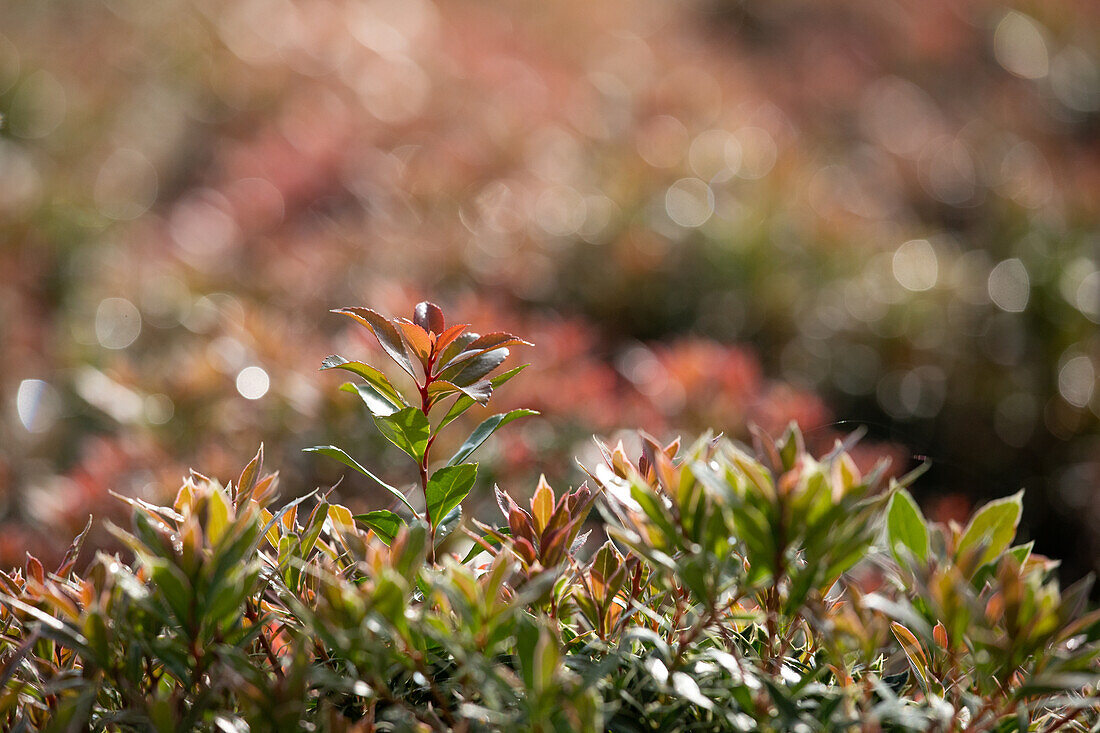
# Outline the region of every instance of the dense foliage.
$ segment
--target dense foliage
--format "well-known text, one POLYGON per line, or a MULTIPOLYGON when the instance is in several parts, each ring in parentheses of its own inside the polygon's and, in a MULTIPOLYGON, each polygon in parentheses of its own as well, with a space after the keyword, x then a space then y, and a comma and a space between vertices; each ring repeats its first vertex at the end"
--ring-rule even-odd
MULTIPOLYGON (((1100 5, 1094 0, 934 0, 884 3, 880 0, 601 0, 456 2, 441 0, 43 0, 0 5, 0 564, 21 562, 26 545, 55 564, 91 509, 103 516, 108 488, 167 504, 157 493, 190 465, 228 477, 262 437, 287 483, 311 487, 335 480, 331 464, 297 455, 299 445, 334 443, 354 422, 343 396, 306 377, 318 354, 359 348, 337 318, 319 325, 312 314, 338 303, 370 302, 403 313, 427 290, 466 320, 527 334, 537 345, 532 367, 505 397, 544 412, 503 434, 499 453, 527 472, 508 472, 485 452, 480 470, 532 485, 542 470, 555 482, 592 433, 642 427, 664 439, 712 427, 744 441, 746 416, 775 431, 796 416, 815 450, 832 419, 846 418, 935 461, 916 499, 931 518, 961 518, 1006 485, 1027 486, 1027 532, 1071 580, 1100 565, 1100 336, 1100 5)), ((87 541, 98 548, 110 541, 96 524, 87 541)))
POLYGON ((392 494, 391 506, 358 515, 316 491, 280 506, 275 475, 264 474, 262 450, 229 485, 192 472, 169 507, 131 498, 131 528, 111 528, 132 552, 132 560, 100 553, 84 572, 77 572, 82 535, 52 572, 31 556, 23 569, 0 574, 0 721, 10 730, 531 730, 535 731, 1096 730, 1100 615, 1085 612, 1087 583, 1060 590, 1050 561, 1013 542, 1021 516, 1020 494, 986 504, 963 526, 927 522, 905 487, 917 476, 883 480, 883 469, 861 473, 843 442, 821 458, 810 455, 793 425, 777 441, 757 430, 753 449, 708 433, 688 446, 641 437, 641 455, 631 461, 622 445, 600 445, 602 463, 586 467, 588 482, 560 492, 541 480, 528 500, 494 489, 504 521, 496 526, 461 519, 461 505, 477 484, 478 465, 468 460, 496 429, 530 411, 509 411, 485 419, 447 460, 431 449, 460 414, 484 402, 520 369, 493 374, 522 339, 506 333, 473 334, 424 302, 410 319, 388 319, 364 307, 339 310, 367 327, 399 368, 390 375, 365 362, 330 356, 323 364, 361 377, 343 388, 361 398, 380 433, 414 461, 419 477, 411 491, 390 483, 339 447, 322 445, 311 451, 334 457, 392 494), (587 538, 607 534, 607 540, 590 552, 587 538))

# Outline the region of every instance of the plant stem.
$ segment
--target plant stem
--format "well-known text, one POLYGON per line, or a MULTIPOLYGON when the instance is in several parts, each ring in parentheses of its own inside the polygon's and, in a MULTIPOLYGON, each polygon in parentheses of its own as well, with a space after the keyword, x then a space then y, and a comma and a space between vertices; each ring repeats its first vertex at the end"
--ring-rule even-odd
MULTIPOLYGON (((425 517, 427 521, 429 533, 428 560, 433 566, 436 562, 435 551, 436 518, 431 517, 428 507, 428 500, 427 489, 429 477, 428 470, 431 449, 434 442, 434 435, 429 435, 419 467, 419 475, 422 493, 425 504, 425 517)), ((433 369, 436 357, 433 352, 425 369, 424 385, 417 384, 421 399, 421 410, 427 420, 430 410, 430 400, 428 388, 434 380, 433 369)))
MULTIPOLYGON (((268 659, 272 669, 278 679, 283 680, 283 673, 281 665, 271 646, 265 631, 261 630, 259 638, 262 647, 268 659)), ((259 619, 255 609, 250 601, 246 601, 245 609, 246 615, 250 622, 254 624, 259 623, 259 619)))

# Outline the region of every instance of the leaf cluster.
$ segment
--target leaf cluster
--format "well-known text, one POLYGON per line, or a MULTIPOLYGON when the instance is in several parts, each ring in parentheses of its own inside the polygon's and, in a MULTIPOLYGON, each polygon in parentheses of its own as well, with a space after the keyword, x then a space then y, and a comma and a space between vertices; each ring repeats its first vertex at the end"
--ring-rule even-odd
POLYGON ((521 414, 504 413, 485 420, 449 459, 435 459, 432 449, 439 431, 518 372, 490 376, 520 339, 506 333, 479 336, 446 324, 441 310, 424 302, 409 320, 388 320, 364 308, 340 310, 369 328, 414 387, 407 395, 376 367, 330 356, 322 368, 349 371, 364 380, 345 388, 361 397, 377 429, 412 460, 420 480, 407 487, 390 482, 334 446, 312 448, 367 476, 392 494, 392 505, 359 515, 317 491, 280 504, 277 474, 265 474, 263 448, 233 483, 191 473, 169 507, 130 498, 131 526, 113 529, 132 556, 97 555, 84 573, 76 572, 83 534, 52 572, 31 556, 22 568, 0 574, 0 724, 5 730, 214 731, 365 731, 480 730, 583 731, 1099 730, 1096 687, 1100 673, 1100 614, 1086 609, 1087 583, 1060 589, 1051 561, 1014 542, 1022 512, 1020 494, 984 505, 965 527, 928 522, 908 490, 918 473, 885 482, 883 466, 864 476, 849 454, 854 439, 821 457, 809 454, 795 425, 776 441, 758 431, 752 447, 707 434, 686 447, 641 435, 641 453, 632 461, 623 445, 600 445, 603 460, 579 487, 558 492, 543 478, 525 502, 495 486, 501 520, 498 525, 461 519, 461 506, 476 484, 477 468, 466 460, 495 430, 521 414), (590 531, 608 535, 595 552, 585 551, 590 531))

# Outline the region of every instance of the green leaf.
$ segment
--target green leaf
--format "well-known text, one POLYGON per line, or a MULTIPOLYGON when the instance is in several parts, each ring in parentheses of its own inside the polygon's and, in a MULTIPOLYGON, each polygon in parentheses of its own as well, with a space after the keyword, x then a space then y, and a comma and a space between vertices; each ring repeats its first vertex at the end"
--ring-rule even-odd
POLYGON ((477 464, 462 464, 442 468, 435 472, 429 480, 426 489, 426 505, 427 515, 435 524, 448 515, 469 493, 476 477, 477 464))
POLYGON ((399 390, 393 385, 385 374, 376 368, 359 361, 349 361, 338 355, 330 355, 323 360, 320 370, 341 369, 357 375, 364 379, 381 395, 398 407, 406 405, 407 401, 399 390))
POLYGON ((1011 547, 1008 551, 1021 566, 1024 565, 1030 556, 1034 545, 1034 540, 1027 543, 1011 547))
POLYGON ((437 546, 458 527, 462 519, 462 510, 461 503, 453 508, 444 518, 437 523, 436 530, 436 542, 437 546))
POLYGON ((303 452, 312 453, 317 453, 331 457, 350 467, 371 479, 398 499, 415 514, 415 510, 403 493, 379 478, 352 458, 341 449, 335 446, 316 446, 304 449, 303 452))
POLYGON ((452 466, 460 463, 465 460, 498 429, 504 425, 518 418, 530 415, 539 415, 537 411, 526 409, 518 409, 505 413, 500 413, 492 416, 481 423, 471 434, 456 453, 452 456, 447 465, 452 466))
POLYGON ((349 316, 353 318, 369 329, 376 337, 382 347, 393 360, 411 376, 416 377, 412 364, 400 335, 394 325, 390 321, 374 311, 363 307, 348 307, 333 310, 332 312, 349 316))
POLYGON ((390 544, 399 530, 405 523, 397 513, 386 510, 376 510, 365 514, 355 515, 355 519, 361 522, 375 532, 386 545, 390 544))
MULTIPOLYGON (((462 561, 463 564, 467 563, 487 549, 483 545, 487 545, 491 548, 499 547, 504 543, 502 538, 511 536, 511 532, 509 526, 505 526, 491 530, 497 534, 486 533, 480 538, 480 542, 475 541, 462 561)), ((473 522, 477 523, 476 518, 473 522)))
POLYGON ((301 537, 300 544, 300 555, 304 560, 308 557, 321 533, 325 522, 329 514, 330 505, 326 502, 322 501, 315 507, 305 530, 301 537))
POLYGON ((1015 535, 1022 511, 1022 500, 1023 490, 1011 496, 989 502, 974 515, 961 536, 955 556, 960 557, 963 553, 984 543, 986 547, 977 566, 983 565, 994 560, 1009 547, 1015 535))
POLYGON ((375 422, 382 434, 391 442, 419 463, 423 460, 430 434, 430 426, 427 418, 421 410, 415 407, 408 407, 390 415, 375 417, 375 422))
POLYGON ((197 610, 193 602, 194 590, 190 581, 178 567, 163 558, 156 558, 150 562, 150 575, 154 585, 180 624, 186 628, 190 624, 193 613, 197 610))
POLYGON ((926 523, 915 501, 906 489, 898 489, 891 497, 887 511, 887 530, 890 548, 899 562, 904 564, 902 554, 898 552, 897 547, 900 543, 915 557, 922 562, 927 562, 929 550, 929 535, 926 523))
POLYGON ((805 451, 804 447, 803 438, 796 422, 791 421, 786 429, 783 435, 776 445, 782 464, 784 470, 789 471, 793 469, 799 455, 805 451))
POLYGON ((394 403, 382 395, 372 386, 368 384, 357 384, 348 382, 341 385, 340 390, 358 395, 367 407, 372 417, 387 417, 402 409, 402 405, 394 403))
MULTIPOLYGON (((436 429, 439 430, 459 417, 475 403, 475 400, 465 395, 463 395, 456 400, 440 422, 436 429)), ((498 387, 508 381, 529 366, 525 364, 505 372, 488 380, 494 390, 498 387)))
POLYGON ((921 680, 923 685, 927 686, 929 679, 929 673, 927 659, 923 649, 915 635, 903 625, 897 622, 891 622, 890 626, 894 635, 899 642, 910 664, 921 680))
POLYGON ((549 689, 552 683, 555 672, 560 666, 560 652, 556 643, 549 631, 545 628, 540 628, 538 641, 534 651, 533 678, 533 687, 536 692, 542 692, 549 689))
POLYGON ((524 682, 528 688, 534 688, 535 678, 535 665, 536 649, 541 636, 539 627, 530 616, 522 615, 515 627, 517 659, 524 682))

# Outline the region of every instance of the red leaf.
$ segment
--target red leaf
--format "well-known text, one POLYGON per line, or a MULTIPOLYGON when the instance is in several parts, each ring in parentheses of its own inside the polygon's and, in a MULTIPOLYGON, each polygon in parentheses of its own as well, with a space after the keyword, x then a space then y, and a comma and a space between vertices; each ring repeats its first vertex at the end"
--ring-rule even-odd
POLYGON ((535 564, 537 557, 533 544, 526 539, 522 537, 513 538, 513 545, 520 557, 526 561, 528 565, 535 564))
POLYGON ((414 309, 414 315, 413 322, 427 332, 431 332, 437 335, 442 334, 445 329, 445 320, 442 310, 436 305, 430 302, 425 301, 417 304, 414 309))
POLYGON ((511 531, 513 536, 518 538, 522 537, 526 538, 533 543, 537 536, 530 516, 517 505, 509 510, 508 518, 511 531))
POLYGON ((44 569, 42 563, 34 556, 27 552, 26 555, 26 571, 28 579, 32 578, 40 583, 45 583, 45 578, 44 569))
POLYGON ((469 324, 458 324, 448 328, 437 336, 434 349, 437 354, 441 354, 449 346, 468 328, 469 324))
POLYGON ((406 343, 426 370, 432 351, 431 339, 427 331, 422 327, 405 319, 396 319, 395 321, 406 343))

